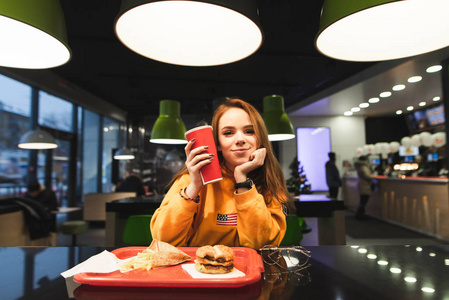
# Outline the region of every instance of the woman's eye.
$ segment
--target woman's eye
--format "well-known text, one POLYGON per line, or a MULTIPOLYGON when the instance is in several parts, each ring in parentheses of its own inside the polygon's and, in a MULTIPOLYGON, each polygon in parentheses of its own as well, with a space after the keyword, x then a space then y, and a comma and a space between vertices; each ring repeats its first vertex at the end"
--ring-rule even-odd
POLYGON ((222 134, 226 136, 227 135, 231 135, 232 133, 232 131, 226 131, 222 134))
POLYGON ((245 131, 246 134, 250 134, 251 135, 255 133, 253 129, 249 129, 245 131))

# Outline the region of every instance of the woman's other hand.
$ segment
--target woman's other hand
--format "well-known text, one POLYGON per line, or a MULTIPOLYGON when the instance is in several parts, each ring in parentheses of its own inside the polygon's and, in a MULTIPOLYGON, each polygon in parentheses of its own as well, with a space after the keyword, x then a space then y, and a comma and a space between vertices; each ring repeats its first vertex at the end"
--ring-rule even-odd
POLYGON ((236 182, 241 182, 246 180, 247 176, 248 173, 254 170, 263 165, 265 160, 266 154, 266 149, 264 148, 260 148, 256 150, 250 155, 249 161, 235 167, 234 174, 234 175, 236 182))

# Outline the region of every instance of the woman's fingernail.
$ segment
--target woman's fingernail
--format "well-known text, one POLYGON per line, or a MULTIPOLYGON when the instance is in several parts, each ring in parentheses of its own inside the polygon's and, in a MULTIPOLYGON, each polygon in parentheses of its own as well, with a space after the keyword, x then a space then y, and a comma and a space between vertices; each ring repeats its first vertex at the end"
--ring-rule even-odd
POLYGON ((212 153, 210 154, 208 155, 210 156, 214 156, 214 154, 212 153))
POLYGON ((204 149, 208 149, 210 147, 208 146, 204 146, 204 149))
POLYGON ((190 141, 193 142, 197 139, 194 138, 190 141))

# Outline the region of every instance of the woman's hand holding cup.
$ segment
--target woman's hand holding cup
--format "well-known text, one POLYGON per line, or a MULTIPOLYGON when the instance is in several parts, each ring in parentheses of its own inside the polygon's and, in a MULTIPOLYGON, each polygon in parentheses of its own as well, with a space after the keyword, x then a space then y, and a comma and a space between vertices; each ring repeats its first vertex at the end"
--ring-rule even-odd
POLYGON ((187 188, 185 192, 188 197, 194 198, 197 196, 203 185, 201 176, 200 171, 201 168, 211 163, 214 158, 214 154, 206 153, 208 146, 204 146, 192 149, 193 144, 195 143, 195 139, 191 139, 187 144, 185 148, 186 157, 187 157, 185 164, 190 175, 191 182, 187 188))

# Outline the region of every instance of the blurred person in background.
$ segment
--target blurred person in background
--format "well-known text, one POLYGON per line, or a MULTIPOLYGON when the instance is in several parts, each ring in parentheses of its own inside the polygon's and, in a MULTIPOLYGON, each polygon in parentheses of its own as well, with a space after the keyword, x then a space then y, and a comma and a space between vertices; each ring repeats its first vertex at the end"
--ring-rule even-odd
POLYGON ((374 189, 374 184, 373 182, 374 176, 372 173, 367 160, 368 156, 360 156, 358 160, 354 164, 356 168, 358 177, 358 188, 360 196, 360 203, 356 213, 356 218, 361 220, 366 218, 365 212, 365 208, 372 193, 374 189))
POLYGON ((27 191, 24 196, 29 199, 35 200, 42 204, 48 211, 54 211, 58 209, 58 200, 55 193, 50 189, 41 184, 36 180, 32 180, 27 187, 27 191))
MULTIPOLYGON (((42 209, 36 212, 40 215, 40 219, 43 224, 47 222, 47 217, 48 219, 51 232, 56 232, 56 216, 53 212, 58 210, 58 200, 54 191, 46 187, 38 182, 38 180, 32 180, 27 187, 27 191, 24 196, 25 200, 30 200, 35 201, 42 205, 48 213, 47 215, 42 209)), ((34 209, 40 209, 35 205, 34 209)))
POLYGON ((336 159, 336 155, 333 151, 328 153, 329 161, 327 161, 325 165, 326 175, 326 181, 329 188, 329 197, 335 200, 338 196, 339 188, 342 184, 342 183, 338 168, 335 164, 336 159))
POLYGON ((136 192, 136 196, 142 196, 146 194, 144 186, 141 177, 135 174, 128 175, 117 187, 115 190, 117 192, 136 192))

